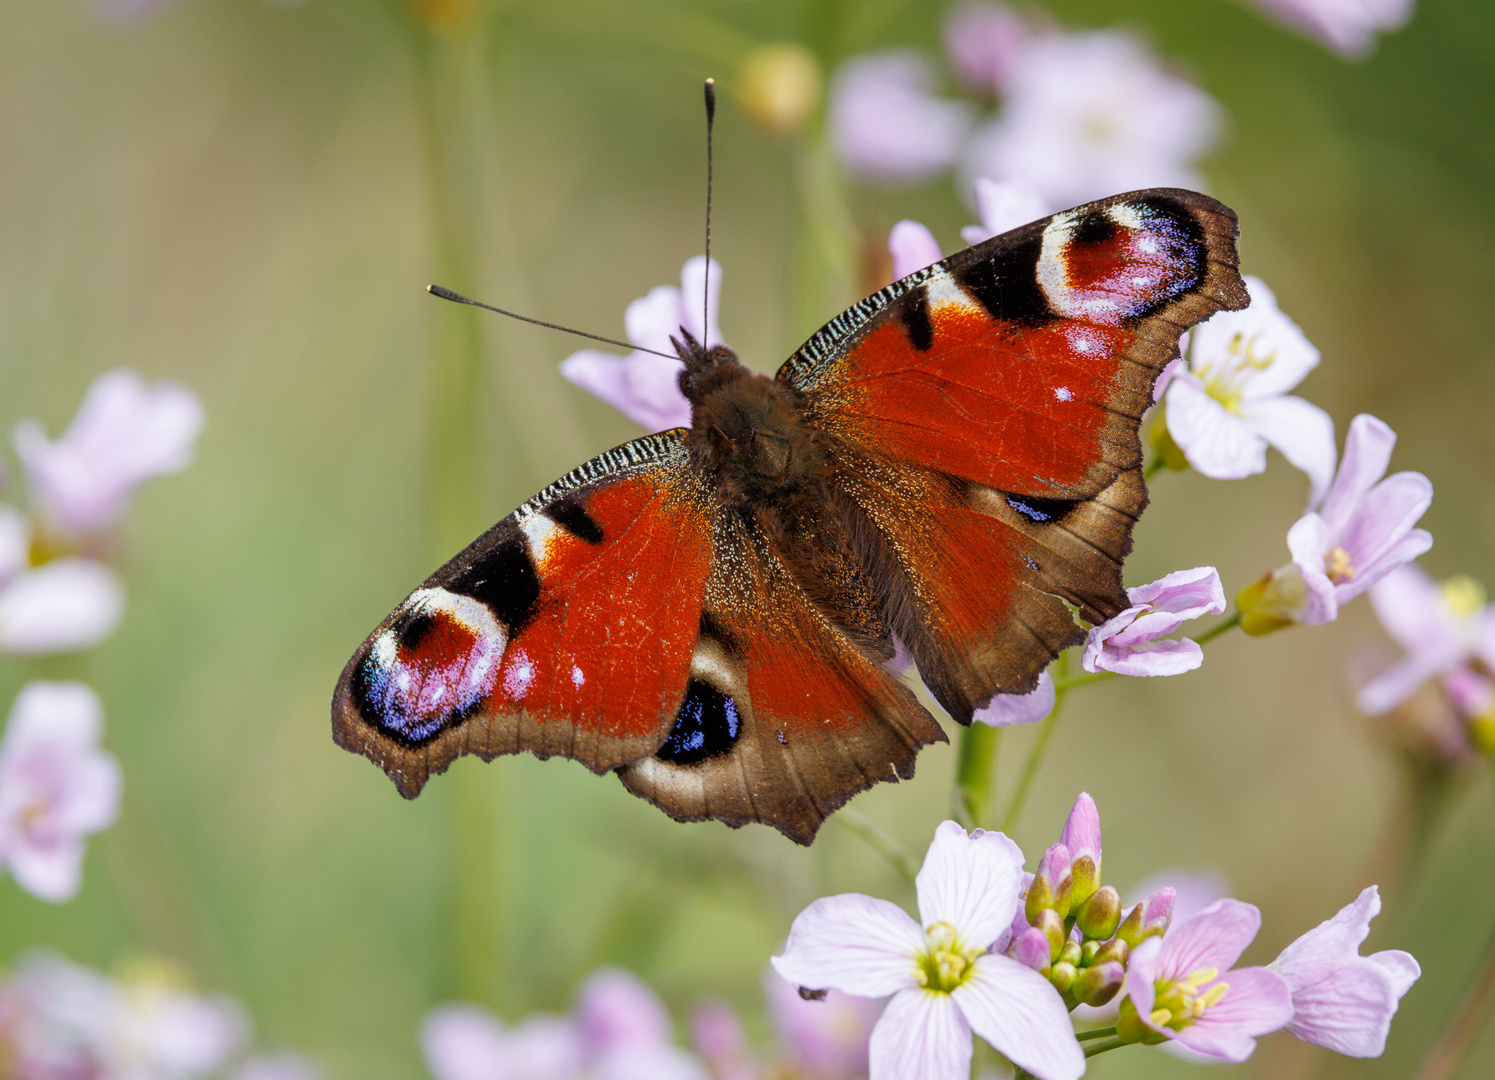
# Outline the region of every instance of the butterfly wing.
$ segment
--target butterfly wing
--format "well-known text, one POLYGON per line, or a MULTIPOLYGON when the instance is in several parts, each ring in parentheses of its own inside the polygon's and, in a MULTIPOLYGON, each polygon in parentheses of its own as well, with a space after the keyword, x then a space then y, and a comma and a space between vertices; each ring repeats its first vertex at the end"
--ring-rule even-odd
POLYGON ((994 693, 1030 690, 1043 666, 1079 634, 1066 605, 1097 623, 1127 605, 1120 571, 1135 521, 1146 503, 1138 426, 1158 374, 1179 352, 1179 334, 1218 310, 1243 308, 1250 301, 1237 270, 1235 215, 1213 199, 1177 189, 1155 189, 1120 195, 1061 213, 984 242, 909 276, 850 308, 811 338, 781 369, 777 378, 801 392, 804 415, 826 435, 836 466, 835 482, 878 527, 894 631, 906 642, 934 696, 962 722, 994 693))
POLYGON ((370 635, 345 668, 334 695, 332 715, 335 741, 382 766, 407 798, 417 795, 428 778, 464 753, 489 758, 522 750, 571 758, 600 773, 652 753, 667 737, 685 692, 711 558, 715 510, 682 443, 683 431, 673 430, 627 443, 588 462, 532 498, 428 578, 370 635))

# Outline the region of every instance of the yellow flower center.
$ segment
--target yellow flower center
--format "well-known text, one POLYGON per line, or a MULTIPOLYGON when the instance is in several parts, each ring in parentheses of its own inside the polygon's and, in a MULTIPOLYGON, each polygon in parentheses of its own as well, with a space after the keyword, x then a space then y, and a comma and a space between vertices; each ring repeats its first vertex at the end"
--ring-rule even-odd
POLYGON ((1228 984, 1219 981, 1202 993, 1200 988, 1218 978, 1218 968, 1205 968, 1190 973, 1183 978, 1171 983, 1159 983, 1153 1011, 1150 1015, 1151 1021, 1160 1027, 1182 1030, 1225 997, 1229 989, 1228 984))
POLYGON ((1265 370, 1276 360, 1277 350, 1263 353, 1259 334, 1248 338, 1237 332, 1227 347, 1228 360, 1217 372, 1212 363, 1207 363, 1197 370, 1208 394, 1217 400, 1229 411, 1238 413, 1245 386, 1254 372, 1265 370))
POLYGON ((969 979, 973 973, 975 961, 982 950, 966 946, 949 924, 941 922, 929 927, 926 932, 927 942, 925 950, 916 957, 915 978, 922 987, 932 991, 949 993, 969 979))
POLYGON ((1343 547, 1335 546, 1325 553, 1324 559, 1326 576, 1335 584, 1343 584, 1353 580, 1356 573, 1355 569, 1351 563, 1349 554, 1343 547))
POLYGON ((1455 575, 1442 582, 1440 586, 1445 602, 1452 613, 1459 618, 1468 618, 1482 609, 1486 603, 1486 592, 1484 586, 1478 581, 1466 575, 1455 575))

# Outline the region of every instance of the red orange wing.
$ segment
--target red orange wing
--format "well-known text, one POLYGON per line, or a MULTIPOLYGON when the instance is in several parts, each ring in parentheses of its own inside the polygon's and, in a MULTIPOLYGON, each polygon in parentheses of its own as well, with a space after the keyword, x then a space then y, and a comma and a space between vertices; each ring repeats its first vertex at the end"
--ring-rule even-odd
POLYGON ((1170 188, 1120 195, 1061 213, 982 243, 910 276, 853 306, 811 338, 781 369, 777 378, 801 391, 804 415, 826 435, 837 469, 834 481, 879 526, 896 601, 894 631, 907 642, 931 691, 962 722, 993 693, 1028 690, 1045 664, 1078 634, 1065 603, 1096 623, 1126 605, 1120 570, 1134 522, 1146 503, 1138 425, 1158 374, 1178 353, 1179 334, 1218 310, 1244 308, 1249 298, 1237 272, 1235 214, 1206 196, 1170 188))

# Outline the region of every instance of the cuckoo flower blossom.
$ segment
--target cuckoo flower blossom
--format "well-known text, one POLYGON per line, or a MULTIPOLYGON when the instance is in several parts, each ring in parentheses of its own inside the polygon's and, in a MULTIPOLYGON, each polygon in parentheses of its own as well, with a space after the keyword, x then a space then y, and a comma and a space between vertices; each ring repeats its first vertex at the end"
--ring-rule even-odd
POLYGON ((785 978, 803 987, 836 989, 866 998, 893 995, 871 1035, 869 1080, 964 1080, 970 1071, 973 1029, 1012 1061, 1041 1080, 1079 1077, 1085 1064, 1061 998, 1047 979, 1012 958, 986 951, 1013 923, 1022 875, 1022 852, 1001 833, 967 833, 953 821, 940 825, 915 883, 921 919, 917 922, 896 905, 855 893, 820 899, 796 917, 783 955, 772 958, 775 969, 785 978))
POLYGON ((1495 668, 1495 605, 1485 604, 1483 588, 1467 577, 1455 577, 1440 585, 1416 565, 1406 565, 1390 572, 1370 589, 1371 602, 1384 628, 1409 654, 1365 685, 1357 696, 1357 706, 1368 715, 1381 715, 1407 700, 1424 682, 1439 676, 1462 714, 1472 717, 1487 714, 1495 704, 1495 693, 1485 672, 1495 668))
POLYGON ((651 432, 690 424, 691 408, 677 382, 684 364, 676 358, 671 338, 678 336, 682 328, 706 347, 722 344, 717 318, 721 268, 713 259, 709 279, 710 297, 702 298, 707 287, 705 256, 689 259, 682 268, 681 287, 659 286, 629 305, 624 316, 627 340, 641 350, 623 357, 593 349, 580 350, 566 358, 560 365, 561 376, 611 405, 651 432))
POLYGON ((1045 671, 1039 675, 1037 687, 1028 694, 996 694, 987 705, 975 711, 973 720, 994 727, 1002 727, 1035 723, 1047 717, 1053 709, 1056 701, 1056 689, 1051 676, 1045 671))
POLYGON ((1229 1062, 1243 1062, 1254 1050, 1256 1037, 1285 1027, 1293 1018, 1292 992, 1286 980, 1274 971, 1259 967, 1229 970, 1260 929, 1260 913, 1254 906, 1231 899, 1220 900, 1193 918, 1173 926, 1165 936, 1145 939, 1132 951, 1128 967, 1127 992, 1118 1024, 1118 1034, 1129 1042, 1173 1040, 1198 1053, 1229 1062))
POLYGON ((112 634, 123 613, 124 589, 117 573, 107 565, 88 558, 69 556, 32 566, 32 533, 30 521, 11 507, 0 507, 0 651, 26 655, 43 655, 95 646, 112 634))
POLYGON ((934 68, 916 53, 899 51, 864 55, 848 61, 836 75, 829 93, 829 123, 832 141, 849 171, 864 179, 892 184, 921 182, 949 168, 957 156, 971 123, 970 108, 966 103, 938 98, 932 91, 934 68))
POLYGON ((1209 613, 1220 614, 1226 609, 1223 589, 1215 567, 1202 567, 1171 573, 1155 582, 1127 590, 1132 605, 1088 633, 1081 664, 1088 672, 1110 671, 1131 676, 1163 676, 1180 674, 1200 667, 1203 657, 1201 646, 1189 639, 1159 640, 1177 630, 1185 622, 1209 613))
POLYGON ((989 96, 1000 96, 1035 32, 1018 12, 1007 5, 984 0, 968 0, 951 10, 945 24, 943 36, 946 54, 955 72, 972 91, 989 96))
POLYGON ((1381 905, 1376 886, 1370 886, 1335 916, 1296 940, 1269 966, 1285 979, 1291 990, 1294 1014, 1286 1028, 1300 1039, 1352 1057, 1374 1057, 1382 1054, 1391 1021, 1401 1000, 1422 972, 1412 955, 1395 949, 1360 957, 1359 950, 1381 905))
POLYGON ((20 885, 35 896, 54 902, 70 899, 79 889, 86 836, 110 825, 117 815, 121 788, 120 768, 113 757, 99 748, 103 714, 95 692, 81 683, 32 682, 23 689, 13 706, 0 747, 0 866, 7 867, 20 885))
POLYGON ((1003 74, 1003 106, 999 114, 972 138, 963 155, 965 176, 986 176, 1025 185, 1052 206, 1068 206, 1126 190, 1157 185, 1200 187, 1191 163, 1212 145, 1218 125, 1218 106, 1197 86, 1165 70, 1136 38, 1122 32, 1034 34, 1003 74))
MULTIPOLYGON (((966 244, 973 245, 1044 216, 1049 212, 1047 205, 1031 190, 1015 183, 999 183, 980 177, 974 182, 980 224, 963 227, 961 235, 966 244)), ((896 223, 890 233, 889 243, 894 281, 942 259, 940 246, 928 228, 917 221, 905 220, 896 223)))
POLYGON ((142 482, 154 476, 181 471, 191 462, 203 420, 202 405, 191 391, 177 383, 159 382, 150 386, 134 372, 120 370, 107 373, 94 382, 65 434, 54 442, 48 440, 37 421, 25 421, 15 428, 14 445, 24 465, 31 493, 48 528, 68 537, 83 537, 115 523, 142 482))
POLYGON ((808 1075, 829 1080, 847 1080, 868 1074, 868 1048, 872 1031, 884 1008, 883 1000, 848 995, 836 990, 828 990, 824 998, 805 1000, 794 985, 770 970, 765 976, 765 995, 790 1075, 808 1075))
POLYGON ((1319 363, 1319 353, 1288 317, 1279 310, 1274 296, 1260 279, 1246 276, 1251 305, 1239 312, 1220 312, 1191 332, 1188 366, 1176 369, 1163 394, 1167 431, 1194 470, 1215 479, 1237 479, 1265 471, 1266 449, 1269 444, 1310 477, 1310 506, 1322 498, 1334 473, 1335 451, 1332 419, 1322 409, 1288 393, 1319 363))
POLYGON ((1318 41, 1347 59, 1362 59, 1372 51, 1376 34, 1398 30, 1411 18, 1414 0, 1253 0, 1255 5, 1282 23, 1318 41))

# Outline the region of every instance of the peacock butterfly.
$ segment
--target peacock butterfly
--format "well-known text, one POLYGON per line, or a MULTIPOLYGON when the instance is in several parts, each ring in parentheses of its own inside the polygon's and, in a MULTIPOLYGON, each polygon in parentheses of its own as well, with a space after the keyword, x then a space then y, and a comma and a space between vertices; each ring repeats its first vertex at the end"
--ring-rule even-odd
POLYGON ((1159 371, 1179 354, 1179 334, 1218 311, 1245 308, 1249 298, 1237 270, 1236 215, 1212 198, 1179 189, 1151 189, 1095 201, 988 240, 895 282, 833 318, 770 378, 748 371, 726 347, 705 348, 682 330, 680 385, 692 406, 692 425, 649 435, 600 454, 535 495, 433 574, 375 629, 346 665, 331 703, 334 740, 380 765, 408 798, 459 755, 563 755, 622 782, 678 820, 760 821, 807 845, 828 815, 874 782, 911 777, 918 750, 947 736, 886 664, 902 641, 934 698, 962 725, 997 693, 1027 693, 1056 653, 1083 637, 1070 609, 1096 624, 1127 606, 1120 567, 1146 499, 1138 427, 1159 371))

